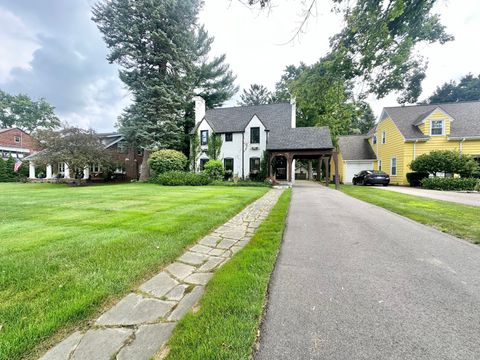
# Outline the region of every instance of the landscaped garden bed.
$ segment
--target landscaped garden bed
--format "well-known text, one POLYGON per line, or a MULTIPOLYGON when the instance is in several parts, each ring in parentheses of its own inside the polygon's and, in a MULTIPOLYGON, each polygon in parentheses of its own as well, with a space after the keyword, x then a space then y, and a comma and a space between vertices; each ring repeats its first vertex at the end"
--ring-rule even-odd
POLYGON ((59 340, 67 332, 85 323, 101 310, 180 255, 186 247, 237 213, 245 206, 265 193, 269 189, 249 187, 236 188, 220 187, 162 187, 152 184, 134 184, 102 185, 91 187, 68 187, 52 184, 0 184, 1 223, 0 230, 0 359, 15 359, 34 356, 47 345, 59 340))

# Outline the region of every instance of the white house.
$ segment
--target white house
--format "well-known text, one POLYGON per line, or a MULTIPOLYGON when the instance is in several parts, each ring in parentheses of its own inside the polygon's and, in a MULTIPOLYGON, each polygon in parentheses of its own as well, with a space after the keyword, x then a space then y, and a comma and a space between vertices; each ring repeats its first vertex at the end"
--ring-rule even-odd
POLYGON ((248 178, 260 171, 260 167, 263 156, 269 156, 269 175, 279 180, 294 181, 295 159, 322 159, 326 161, 333 155, 333 147, 328 127, 310 127, 296 128, 296 106, 295 102, 248 106, 221 108, 206 110, 204 100, 200 97, 195 97, 195 126, 191 133, 199 135, 201 152, 196 164, 196 170, 202 170, 205 163, 209 160, 207 153, 208 143, 212 133, 221 135, 222 143, 219 159, 223 162, 226 171, 231 171, 233 175, 243 178, 248 178))

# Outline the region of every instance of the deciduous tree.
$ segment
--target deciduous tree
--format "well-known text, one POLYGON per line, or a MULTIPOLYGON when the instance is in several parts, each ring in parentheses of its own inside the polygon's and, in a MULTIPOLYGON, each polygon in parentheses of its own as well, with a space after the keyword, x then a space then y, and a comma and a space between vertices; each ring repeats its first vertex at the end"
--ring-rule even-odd
POLYGON ((424 103, 444 103, 448 102, 471 101, 475 101, 480 100, 480 74, 476 77, 470 73, 461 78, 459 82, 453 81, 444 84, 437 88, 433 95, 428 98, 424 103))

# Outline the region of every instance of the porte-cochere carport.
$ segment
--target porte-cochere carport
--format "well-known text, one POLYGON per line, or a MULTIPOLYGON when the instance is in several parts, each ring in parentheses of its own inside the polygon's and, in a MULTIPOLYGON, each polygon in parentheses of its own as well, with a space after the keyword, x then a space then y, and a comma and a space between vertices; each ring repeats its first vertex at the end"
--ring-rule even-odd
POLYGON ((329 169, 330 160, 334 162, 335 184, 337 190, 339 185, 338 166, 338 155, 333 145, 329 129, 328 127, 302 127, 300 128, 291 128, 271 131, 268 136, 267 149, 268 152, 269 176, 276 179, 281 175, 285 175, 285 179, 278 180, 285 180, 291 183, 293 179, 294 170, 293 168, 294 160, 318 160, 317 174, 321 174, 322 163, 324 164, 325 174, 325 182, 328 187, 330 178, 329 169), (278 163, 286 165, 283 167, 277 167, 278 163), (277 169, 282 169, 281 173, 277 169), (285 168, 285 174, 282 172, 285 168))

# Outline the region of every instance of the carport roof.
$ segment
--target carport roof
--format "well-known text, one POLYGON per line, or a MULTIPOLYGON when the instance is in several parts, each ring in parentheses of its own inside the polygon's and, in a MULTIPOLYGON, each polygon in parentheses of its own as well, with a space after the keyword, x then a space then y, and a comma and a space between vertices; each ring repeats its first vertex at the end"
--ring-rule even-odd
POLYGON ((267 150, 300 150, 323 149, 333 149, 333 146, 329 129, 329 128, 325 126, 323 127, 305 127, 281 129, 274 129, 270 131, 267 146, 267 150))

